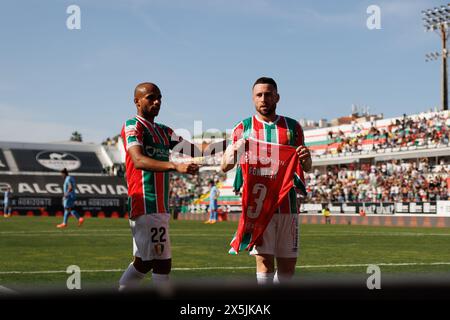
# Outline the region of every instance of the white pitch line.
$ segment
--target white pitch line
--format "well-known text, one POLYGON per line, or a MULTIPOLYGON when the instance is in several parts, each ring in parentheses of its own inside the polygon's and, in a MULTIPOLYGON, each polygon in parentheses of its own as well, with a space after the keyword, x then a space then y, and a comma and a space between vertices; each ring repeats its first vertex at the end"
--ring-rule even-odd
MULTIPOLYGON (((365 267, 370 265, 385 266, 427 266, 446 265, 450 265, 450 262, 432 262, 428 263, 416 262, 407 262, 403 263, 373 263, 351 264, 340 264, 318 265, 312 265, 296 266, 297 269, 329 268, 354 267, 365 267)), ((179 268, 172 268, 172 271, 187 271, 210 270, 224 270, 247 269, 255 269, 255 266, 244 266, 222 267, 216 266, 218 267, 207 267, 179 268)), ((0 275, 17 274, 47 274, 68 273, 64 270, 48 270, 46 271, 0 271, 0 275)), ((89 273, 120 272, 126 271, 124 269, 115 269, 93 270, 83 270, 82 268, 81 272, 89 273)))

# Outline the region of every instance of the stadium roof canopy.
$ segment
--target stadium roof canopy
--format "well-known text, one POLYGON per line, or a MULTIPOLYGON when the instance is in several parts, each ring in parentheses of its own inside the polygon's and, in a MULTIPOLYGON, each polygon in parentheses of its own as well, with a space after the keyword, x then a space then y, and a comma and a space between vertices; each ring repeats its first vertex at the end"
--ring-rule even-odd
POLYGON ((66 168, 71 172, 75 174, 101 174, 104 167, 111 166, 112 162, 102 145, 78 142, 50 143, 37 143, 0 141, 0 173, 5 174, 60 174, 60 170, 66 168))

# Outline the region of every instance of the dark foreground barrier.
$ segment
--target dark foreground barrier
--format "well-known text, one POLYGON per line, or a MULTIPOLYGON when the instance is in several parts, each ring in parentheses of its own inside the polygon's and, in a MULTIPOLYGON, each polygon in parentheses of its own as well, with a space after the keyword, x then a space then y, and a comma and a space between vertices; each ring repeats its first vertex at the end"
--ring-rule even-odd
POLYGON ((450 300, 450 274, 415 274, 403 275, 383 274, 376 282, 371 274, 363 274, 359 275, 336 275, 320 277, 314 277, 293 281, 288 284, 259 286, 254 281, 244 280, 198 281, 176 281, 165 287, 157 288, 150 287, 126 292, 119 292, 115 289, 105 289, 101 288, 62 290, 22 288, 10 290, 0 286, 0 300, 9 300, 13 301, 30 299, 42 301, 47 300, 91 300, 95 301, 104 300, 157 301, 197 302, 201 301, 212 304, 223 303, 230 303, 239 301, 254 304, 262 304, 300 300, 318 300, 322 301, 335 300, 407 300, 439 299, 450 300))
POLYGON ((16 317, 22 313, 28 317, 31 311, 34 317, 40 314, 46 319, 59 318, 70 313, 70 318, 79 319, 110 319, 138 317, 153 319, 299 319, 307 318, 336 319, 368 319, 385 317, 390 314, 413 319, 422 311, 425 319, 434 314, 447 314, 450 297, 450 278, 440 276, 432 277, 415 277, 390 279, 383 277, 381 283, 381 289, 367 289, 366 279, 352 279, 344 278, 340 280, 318 279, 296 283, 284 286, 258 287, 244 282, 233 282, 226 284, 208 283, 183 283, 164 289, 146 289, 125 293, 119 293, 115 290, 93 290, 51 291, 53 290, 23 292, 14 294, 0 294, 0 303, 3 314, 10 314, 16 317))

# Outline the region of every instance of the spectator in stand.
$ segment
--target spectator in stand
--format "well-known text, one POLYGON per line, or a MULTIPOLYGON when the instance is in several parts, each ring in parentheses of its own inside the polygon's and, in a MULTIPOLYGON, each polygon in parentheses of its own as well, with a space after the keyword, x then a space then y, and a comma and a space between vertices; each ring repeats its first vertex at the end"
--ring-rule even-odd
POLYGON ((386 130, 377 128, 372 121, 370 128, 359 131, 356 124, 353 122, 351 132, 346 136, 340 128, 337 132, 330 130, 327 135, 328 143, 324 148, 319 151, 323 154, 330 154, 348 152, 357 152, 364 149, 366 145, 371 145, 373 151, 383 148, 397 148, 417 146, 433 146, 448 145, 450 141, 450 131, 447 123, 448 117, 448 113, 431 113, 423 117, 419 116, 414 116, 408 117, 405 115, 400 119, 396 119, 387 126, 386 130))
POLYGON ((421 159, 417 165, 415 162, 394 160, 386 163, 380 163, 367 167, 362 165, 358 168, 352 169, 344 167, 332 166, 326 174, 322 174, 317 170, 306 175, 307 184, 311 190, 307 197, 307 201, 314 203, 343 202, 347 201, 356 202, 375 202, 420 201, 433 199, 448 200, 446 181, 447 176, 450 176, 444 168, 449 168, 445 161, 440 161, 438 165, 433 168, 433 172, 426 174, 419 171, 420 168, 423 172, 424 165, 429 161, 425 159, 421 159))

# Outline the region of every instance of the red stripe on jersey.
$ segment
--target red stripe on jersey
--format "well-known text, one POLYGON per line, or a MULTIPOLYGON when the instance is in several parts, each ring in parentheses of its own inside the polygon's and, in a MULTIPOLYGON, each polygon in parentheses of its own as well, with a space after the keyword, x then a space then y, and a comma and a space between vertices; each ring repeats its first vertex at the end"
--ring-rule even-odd
POLYGON ((252 129, 251 136, 256 139, 258 140, 265 141, 265 135, 264 124, 257 119, 256 116, 253 116, 252 119, 252 129))
POLYGON ((138 121, 137 120, 136 127, 138 131, 137 138, 140 143, 143 144, 144 130, 144 125, 138 121))
POLYGON ((164 202, 164 173, 160 172, 155 172, 154 175, 155 190, 155 194, 157 201, 157 212, 160 213, 164 213, 168 212, 165 207, 164 202))
POLYGON ((154 139, 154 142, 157 143, 161 144, 162 142, 158 135, 157 134, 153 126, 151 125, 147 126, 149 129, 154 139))
POLYGON ((126 135, 127 137, 133 135, 137 135, 137 131, 133 129, 128 130, 126 131, 126 135))
MULTIPOLYGON (((129 195, 131 198, 131 211, 130 213, 132 217, 136 216, 137 214, 141 214, 146 213, 145 207, 145 203, 143 183, 143 171, 135 169, 133 163, 131 163, 132 167, 133 165, 132 176, 129 183, 133 186, 129 190, 129 195)), ((132 162, 131 160, 130 158, 130 162, 132 162)))
MULTIPOLYGON (((284 116, 282 118, 278 120, 277 126, 278 142, 279 144, 288 145, 289 145, 290 141, 289 141, 287 121, 284 116)), ((280 213, 285 214, 291 213, 290 202, 289 195, 283 199, 278 209, 279 214, 280 213)))
POLYGON ((234 143, 239 140, 242 139, 243 136, 244 126, 242 122, 238 124, 233 130, 231 138, 232 143, 234 143))
MULTIPOLYGON (((135 169, 134 164, 128 152, 126 152, 126 157, 125 161, 128 191, 128 195, 131 199, 130 217, 132 217, 136 214, 145 213, 144 202, 144 194, 142 178, 142 170, 135 169)), ((121 134, 124 145, 125 151, 127 148, 127 142, 125 132, 125 126, 123 126, 121 134)))
POLYGON ((158 136, 154 128, 152 123, 151 123, 145 119, 139 116, 136 116, 136 119, 140 120, 138 122, 143 124, 149 131, 151 134, 153 138, 155 143, 157 143, 161 144, 162 142, 160 138, 158 136))
POLYGON ((288 132, 287 134, 288 128, 286 118, 281 116, 281 119, 279 119, 277 125, 278 143, 284 145, 289 145, 290 140, 289 142, 288 132))
POLYGON ((166 145, 170 145, 169 140, 167 137, 167 136, 164 130, 160 127, 156 125, 155 126, 156 128, 160 134, 164 141, 165 146, 166 145))

